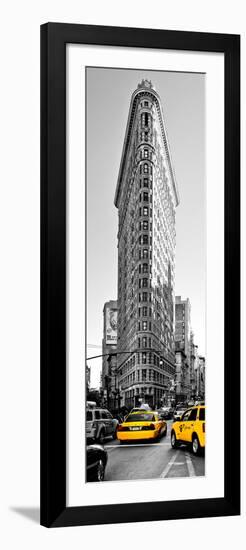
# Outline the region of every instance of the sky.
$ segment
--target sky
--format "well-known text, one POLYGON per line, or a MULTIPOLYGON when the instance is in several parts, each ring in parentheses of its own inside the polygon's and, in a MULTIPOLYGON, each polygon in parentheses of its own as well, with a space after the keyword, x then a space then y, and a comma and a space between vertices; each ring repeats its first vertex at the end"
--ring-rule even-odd
MULTIPOLYGON (((117 299, 117 246, 118 212, 114 204, 114 199, 131 97, 139 82, 144 78, 151 80, 161 100, 172 160, 180 198, 180 202, 176 210, 176 248, 175 293, 184 299, 189 298, 191 305, 191 324, 199 350, 199 354, 205 355, 205 294, 206 272, 205 237, 206 230, 205 163, 205 74, 190 73, 101 68, 86 68, 86 93, 87 193, 87 357, 101 354, 101 348, 103 333, 103 306, 106 301, 117 299)), ((91 368, 91 387, 99 387, 102 358, 86 361, 91 368)))

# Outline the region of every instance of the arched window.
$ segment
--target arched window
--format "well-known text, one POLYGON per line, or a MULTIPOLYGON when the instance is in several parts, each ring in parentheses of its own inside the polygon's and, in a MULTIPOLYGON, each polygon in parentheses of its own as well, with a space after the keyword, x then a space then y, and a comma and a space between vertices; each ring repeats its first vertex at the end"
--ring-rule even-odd
POLYGON ((144 173, 147 174, 149 173, 149 167, 147 163, 144 163, 144 173))

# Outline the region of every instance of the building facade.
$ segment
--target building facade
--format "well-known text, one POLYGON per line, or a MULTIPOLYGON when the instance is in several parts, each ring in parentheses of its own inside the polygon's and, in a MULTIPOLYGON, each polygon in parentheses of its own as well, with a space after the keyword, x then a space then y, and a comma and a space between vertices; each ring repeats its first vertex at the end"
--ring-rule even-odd
POLYGON ((101 384, 103 401, 106 406, 111 409, 115 409, 116 408, 115 404, 117 391, 117 376, 116 372, 117 366, 117 359, 116 355, 117 347, 117 317, 118 315, 117 300, 110 300, 104 304, 103 313, 103 329, 102 352, 103 355, 102 360, 102 367, 101 384))
POLYGON ((191 392, 191 365, 190 361, 191 349, 191 324, 190 313, 191 311, 189 298, 182 300, 180 296, 175 296, 175 343, 176 365, 176 402, 186 401, 190 398, 191 392))
POLYGON ((176 350, 175 354, 176 360, 175 386, 175 400, 176 404, 185 402, 185 403, 189 401, 191 391, 190 390, 190 370, 186 355, 183 350, 176 350))
POLYGON ((122 406, 131 407, 146 401, 151 407, 160 405, 175 375, 174 314, 174 282, 176 234, 175 229, 175 211, 179 201, 178 192, 175 180, 160 99, 150 81, 143 80, 132 95, 115 197, 115 204, 118 209, 118 315, 117 368, 118 381, 122 406))
POLYGON ((191 311, 189 298, 182 300, 180 296, 176 296, 175 299, 175 349, 184 351, 188 362, 189 364, 190 352, 190 340, 191 328, 190 311, 191 311))
POLYGON ((205 359, 203 356, 199 356, 199 366, 197 376, 197 394, 200 399, 205 399, 205 359))

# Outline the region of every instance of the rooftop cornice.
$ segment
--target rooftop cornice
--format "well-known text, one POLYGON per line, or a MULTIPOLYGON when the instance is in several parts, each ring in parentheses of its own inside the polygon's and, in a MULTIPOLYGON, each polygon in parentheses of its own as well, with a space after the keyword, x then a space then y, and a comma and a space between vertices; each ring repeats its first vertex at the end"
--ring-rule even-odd
POLYGON ((133 92, 131 100, 126 129, 120 166, 116 189, 114 203, 117 208, 121 186, 122 183, 126 160, 131 137, 131 133, 136 112, 137 98, 142 95, 151 95, 155 101, 161 129, 164 147, 166 154, 174 192, 176 203, 176 207, 179 203, 179 196, 178 189, 174 172, 172 162, 165 124, 164 123, 164 118, 161 103, 159 95, 153 87, 151 81, 146 80, 142 80, 137 89, 133 92))

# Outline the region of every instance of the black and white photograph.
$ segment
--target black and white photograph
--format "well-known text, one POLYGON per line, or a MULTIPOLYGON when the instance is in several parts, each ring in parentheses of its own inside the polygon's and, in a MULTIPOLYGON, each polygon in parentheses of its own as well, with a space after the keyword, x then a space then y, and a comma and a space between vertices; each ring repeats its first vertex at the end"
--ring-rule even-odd
POLYGON ((161 479, 205 476, 206 318, 206 242, 205 73, 161 71, 120 68, 86 67, 86 359, 86 426, 82 436, 86 441, 86 478, 88 482, 161 479))

